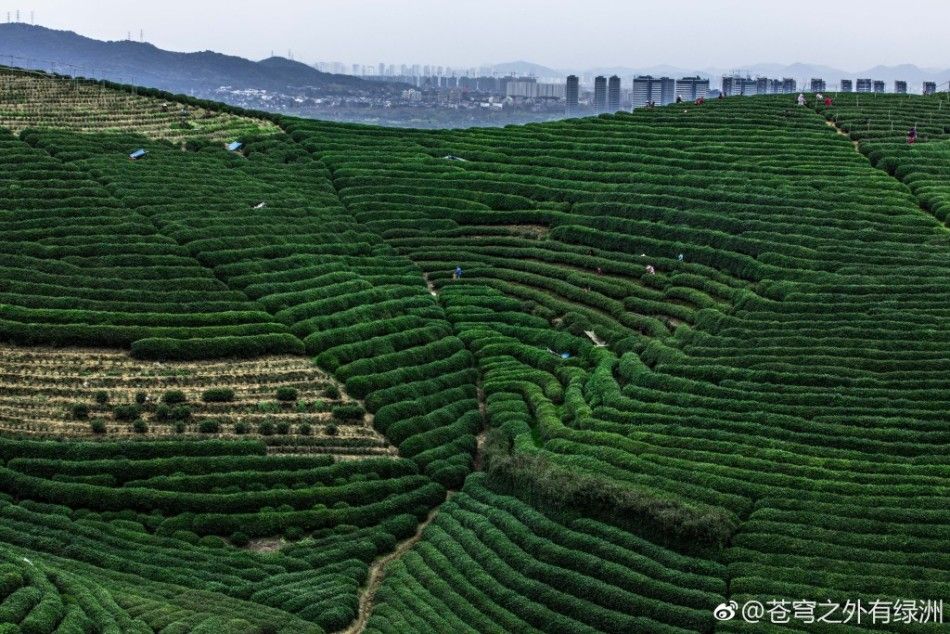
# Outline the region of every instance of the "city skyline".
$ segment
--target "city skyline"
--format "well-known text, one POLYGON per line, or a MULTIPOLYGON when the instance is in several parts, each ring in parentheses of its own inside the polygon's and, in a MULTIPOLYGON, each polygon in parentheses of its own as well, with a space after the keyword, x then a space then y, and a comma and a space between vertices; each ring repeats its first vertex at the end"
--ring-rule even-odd
POLYGON ((683 1, 675 11, 641 3, 610 0, 590 0, 579 15, 573 2, 522 0, 515 6, 495 0, 454 0, 450 15, 438 0, 403 2, 372 0, 325 0, 307 5, 281 0, 264 4, 248 0, 189 3, 173 0, 157 5, 134 6, 115 0, 97 1, 95 9, 62 0, 36 0, 30 3, 0 2, 0 21, 20 10, 20 21, 28 22, 32 11, 37 24, 105 40, 138 39, 142 30, 145 40, 162 48, 179 51, 213 50, 260 60, 272 53, 308 63, 337 60, 347 64, 414 63, 473 68, 522 60, 556 69, 579 71, 636 63, 641 66, 667 65, 694 69, 737 68, 756 63, 817 63, 855 72, 877 65, 913 64, 942 70, 950 66, 945 50, 943 29, 950 14, 950 4, 933 0, 908 0, 901 5, 901 14, 929 15, 910 29, 893 28, 894 8, 891 3, 844 0, 833 5, 807 0, 788 6, 767 6, 747 0, 683 1), (742 38, 720 37, 719 26, 744 34, 742 38), (877 43, 873 50, 858 44, 871 38, 877 43), (493 42, 488 52, 482 44, 493 42))

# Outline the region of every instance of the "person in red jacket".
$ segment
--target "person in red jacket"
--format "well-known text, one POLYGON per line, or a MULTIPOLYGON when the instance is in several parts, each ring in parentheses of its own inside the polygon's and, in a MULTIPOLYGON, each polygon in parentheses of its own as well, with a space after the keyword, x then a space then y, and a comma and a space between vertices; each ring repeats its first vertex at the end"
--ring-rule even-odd
POLYGON ((829 107, 832 105, 832 101, 831 97, 827 97, 827 95, 824 100, 824 103, 825 107, 829 107))

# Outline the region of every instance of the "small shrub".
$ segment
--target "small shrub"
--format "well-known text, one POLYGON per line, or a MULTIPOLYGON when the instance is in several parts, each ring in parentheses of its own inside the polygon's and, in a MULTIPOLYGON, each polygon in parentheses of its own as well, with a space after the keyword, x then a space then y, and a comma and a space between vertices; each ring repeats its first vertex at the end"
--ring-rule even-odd
POLYGON ((338 432, 338 429, 336 425, 331 423, 331 424, 327 425, 325 429, 325 434, 328 436, 336 436, 338 432))
POLYGON ((90 424, 91 431, 95 434, 100 435, 106 433, 107 429, 105 421, 102 419, 94 419, 90 424))
POLYGON ((260 435, 265 436, 270 436, 274 434, 274 423, 266 421, 259 424, 257 430, 260 435))
POLYGON ((187 421, 191 419, 192 415, 190 408, 184 405, 179 405, 171 409, 170 415, 172 420, 181 421, 187 421))
POLYGON ((303 423, 298 426, 298 434, 305 436, 310 436, 312 433, 312 428, 310 424, 306 423, 303 423))
POLYGON ((291 526, 286 529, 285 534, 286 539, 292 541, 296 541, 302 539, 303 535, 303 530, 298 526, 291 526))
POLYGON ((199 427, 199 432, 205 434, 209 434, 218 433, 221 427, 219 421, 214 419, 208 419, 200 422, 199 427))
POLYGON ((76 420, 86 420, 89 415, 90 409, 88 405, 84 403, 76 403, 71 406, 70 413, 72 418, 76 420))
POLYGON ((332 383, 327 385, 323 392, 324 396, 330 399, 337 399, 340 397, 340 393, 339 389, 337 385, 332 383))
POLYGON ((145 421, 141 419, 136 419, 132 424, 132 428, 135 433, 143 434, 148 431, 148 427, 145 421))
POLYGON ((176 421, 173 426, 176 433, 181 434, 185 433, 187 426, 185 422, 181 421, 176 421))
POLYGON ((140 391, 135 394, 135 402, 139 405, 143 405, 148 401, 147 392, 140 391))
POLYGON ((198 544, 203 547, 210 548, 222 548, 226 546, 226 542, 221 538, 217 536, 211 535, 207 535, 200 538, 198 544))
POLYGON ((240 435, 246 435, 249 431, 249 425, 242 420, 234 425, 234 433, 240 435))
POLYGON ((118 421, 130 422, 140 418, 141 412, 139 406, 132 404, 124 404, 122 405, 118 405, 113 408, 113 416, 118 421))
POLYGON ((186 421, 190 420, 192 415, 190 408, 184 405, 180 405, 172 407, 163 403, 156 408, 154 417, 156 421, 163 422, 186 421))
POLYGON ((99 390, 94 395, 94 399, 97 404, 102 405, 107 404, 109 400, 109 396, 108 392, 99 390))
POLYGON ((231 535, 230 540, 233 545, 237 547, 242 547, 246 546, 250 543, 250 539, 248 535, 241 531, 237 531, 231 535))
POLYGON ((187 402, 187 398, 183 391, 179 390, 168 390, 163 395, 162 402, 169 405, 181 404, 187 402))
POLYGON ((276 399, 281 402, 287 403, 296 401, 298 397, 298 389, 288 386, 284 386, 277 389, 276 394, 276 399))
POLYGON ((182 530, 176 530, 172 535, 173 538, 187 542, 192 544, 196 544, 200 541, 200 536, 192 531, 182 530))
POLYGON ((276 424, 276 430, 278 434, 282 435, 286 435, 290 433, 291 426, 289 422, 285 421, 281 421, 276 424))
POLYGON ((362 406, 357 403, 346 403, 332 407, 332 414, 334 418, 340 421, 352 421, 362 419, 364 415, 364 410, 362 406))
POLYGON ((211 388, 203 392, 201 397, 203 401, 208 403, 231 402, 234 400, 235 394, 234 390, 230 388, 211 388))

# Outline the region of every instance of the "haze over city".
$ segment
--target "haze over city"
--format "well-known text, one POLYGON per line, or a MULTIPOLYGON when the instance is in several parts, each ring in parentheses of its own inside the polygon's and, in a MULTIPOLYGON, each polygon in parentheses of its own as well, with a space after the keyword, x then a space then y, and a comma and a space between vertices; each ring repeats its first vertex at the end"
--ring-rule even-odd
POLYGON ((0 2, 0 21, 19 10, 25 22, 33 15, 37 24, 106 40, 137 39, 143 30, 145 40, 165 49, 180 51, 213 50, 260 60, 274 53, 309 63, 321 60, 338 60, 346 63, 415 62, 467 67, 522 59, 554 68, 580 70, 597 67, 670 65, 688 68, 738 68, 757 63, 816 63, 855 71, 878 65, 915 64, 922 67, 947 67, 946 26, 950 17, 950 3, 940 0, 907 0, 901 3, 844 0, 834 3, 806 0, 793 3, 762 2, 750 0, 684 0, 674 5, 635 1, 489 0, 323 0, 305 3, 288 0, 273 0, 263 9, 260 3, 243 0, 211 0, 198 3, 174 0, 158 3, 132 3, 116 0, 99 0, 92 5, 64 0, 36 0, 26 3, 0 2))

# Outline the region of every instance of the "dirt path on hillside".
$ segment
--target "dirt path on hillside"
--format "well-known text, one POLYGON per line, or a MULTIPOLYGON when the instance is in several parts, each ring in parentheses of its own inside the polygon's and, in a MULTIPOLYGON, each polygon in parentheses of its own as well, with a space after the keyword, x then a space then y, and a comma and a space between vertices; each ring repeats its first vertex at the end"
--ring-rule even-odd
POLYGON ((487 415, 485 393, 480 379, 477 386, 477 395, 478 407, 482 421, 482 428, 479 434, 476 435, 476 451, 473 460, 473 471, 482 471, 484 448, 487 436, 487 415))
MULTIPOLYGON (((397 545, 393 552, 378 558, 371 564, 365 586, 360 593, 358 615, 356 620, 338 633, 340 634, 363 634, 375 604, 375 596, 385 577, 385 567, 406 553, 419 541, 425 528, 433 521, 441 508, 443 502, 429 512, 425 520, 418 526, 415 534, 397 545)), ((448 491, 446 501, 454 495, 456 491, 448 491)))
MULTIPOLYGON (((850 141, 850 135, 837 126, 834 122, 829 120, 825 120, 826 125, 834 129, 836 133, 849 139, 850 141)), ((859 143, 860 142, 852 140, 851 142, 855 150, 860 154, 859 143)))
POLYGON ((424 279, 430 294, 434 297, 437 297, 438 295, 437 289, 430 279, 427 273, 423 273, 423 277, 424 279))

